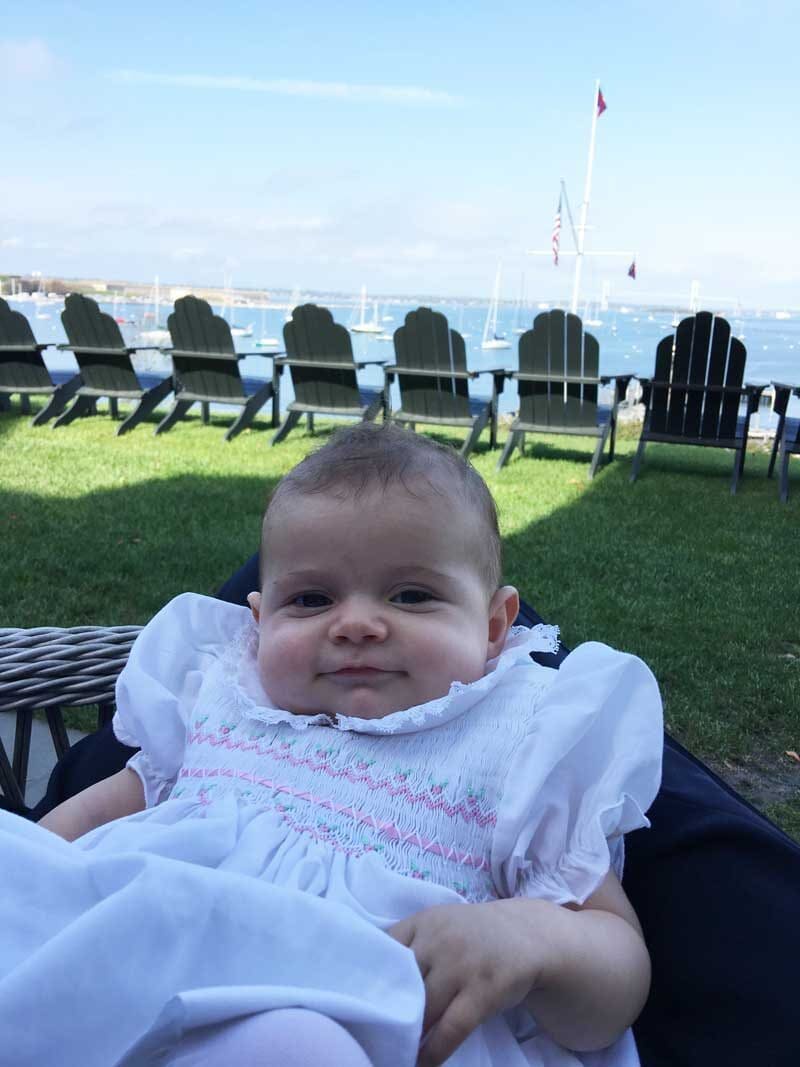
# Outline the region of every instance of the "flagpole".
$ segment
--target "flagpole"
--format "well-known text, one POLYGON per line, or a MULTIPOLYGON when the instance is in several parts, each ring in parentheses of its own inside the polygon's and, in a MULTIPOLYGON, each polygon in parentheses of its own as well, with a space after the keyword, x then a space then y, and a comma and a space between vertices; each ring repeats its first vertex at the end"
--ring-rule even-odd
POLYGON ((581 208, 581 218, 578 230, 578 242, 571 308, 572 313, 576 314, 577 310, 583 261, 587 216, 591 190, 593 163, 595 150, 596 130, 598 115, 598 107, 600 84, 598 79, 595 84, 593 99, 592 121, 587 169, 583 200, 581 208))

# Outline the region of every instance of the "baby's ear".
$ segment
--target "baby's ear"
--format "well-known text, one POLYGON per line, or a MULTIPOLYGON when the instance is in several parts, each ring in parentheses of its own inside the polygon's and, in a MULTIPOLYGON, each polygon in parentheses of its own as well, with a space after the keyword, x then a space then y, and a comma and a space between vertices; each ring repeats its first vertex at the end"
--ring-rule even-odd
POLYGON ((515 587, 509 586, 502 586, 492 597, 489 607, 489 618, 487 659, 491 659, 500 654, 503 648, 508 630, 513 623, 519 611, 519 596, 515 587))
POLYGON ((255 591, 249 593, 247 597, 247 601, 254 619, 258 625, 260 618, 261 594, 255 591))

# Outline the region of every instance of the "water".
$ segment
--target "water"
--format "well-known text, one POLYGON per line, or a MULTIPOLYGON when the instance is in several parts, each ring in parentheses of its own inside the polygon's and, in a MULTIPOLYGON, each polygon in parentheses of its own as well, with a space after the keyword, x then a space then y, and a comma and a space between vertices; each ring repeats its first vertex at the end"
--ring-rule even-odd
MULTIPOLYGON (((602 374, 637 373, 647 377, 653 373, 656 345, 671 331, 672 312, 657 308, 635 307, 622 310, 611 308, 598 314, 603 325, 588 327, 600 344, 600 369, 602 374)), ((729 318, 734 336, 740 336, 747 350, 746 380, 755 383, 782 381, 800 384, 800 312, 787 319, 776 319, 774 312, 743 312, 729 318)), ((540 309, 530 306, 521 313, 514 305, 500 305, 497 331, 512 343, 508 350, 482 351, 481 343, 487 310, 486 302, 461 302, 450 300, 433 304, 465 338, 469 369, 478 371, 495 367, 516 368, 517 328, 528 327, 540 309)), ((286 313, 285 307, 234 307, 232 314, 235 326, 253 325, 253 337, 234 337, 236 351, 250 353, 240 364, 243 375, 270 378, 272 363, 267 350, 258 351, 255 342, 262 336, 281 339, 286 313)), ((10 304, 28 317, 38 341, 60 344, 66 341, 60 318, 63 302, 16 301, 6 297, 10 304)), ((124 321, 119 325, 125 342, 132 347, 145 344, 140 332, 153 329, 152 306, 140 302, 100 302, 101 309, 124 321)), ((372 335, 353 333, 352 340, 355 360, 394 360, 393 345, 372 335)), ((386 335, 401 325, 407 312, 417 307, 418 302, 399 299, 382 302, 378 313, 386 335)), ((140 352, 133 357, 136 368, 156 373, 170 373, 169 357, 157 352, 140 352)), ((350 326, 359 320, 357 301, 349 305, 327 303, 337 322, 350 326)), ((71 353, 49 348, 43 355, 52 369, 72 369, 77 367, 71 353)), ((516 387, 509 381, 498 402, 502 414, 516 409, 516 387)), ((363 385, 382 386, 383 377, 379 367, 368 367, 358 375, 363 385)), ((765 405, 754 420, 754 428, 772 429, 776 419, 765 405)), ((287 373, 281 379, 282 406, 292 399, 291 381, 287 373)), ((471 386, 476 393, 487 392, 491 383, 488 375, 471 386)), ((790 414, 800 416, 800 400, 792 398, 790 414)), ((170 308, 163 306, 159 326, 164 324, 170 308)))

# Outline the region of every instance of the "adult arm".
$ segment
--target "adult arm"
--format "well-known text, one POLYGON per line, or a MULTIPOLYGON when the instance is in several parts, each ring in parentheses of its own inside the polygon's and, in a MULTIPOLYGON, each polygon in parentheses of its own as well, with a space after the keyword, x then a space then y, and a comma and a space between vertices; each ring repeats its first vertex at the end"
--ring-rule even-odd
POLYGON ((139 776, 127 767, 110 777, 89 787, 56 807, 42 818, 38 824, 66 839, 72 841, 93 829, 121 817, 143 810, 145 806, 144 790, 139 776))
POLYGON ((581 1052, 608 1047, 635 1019, 647 998, 651 968, 638 921, 614 873, 609 873, 599 888, 581 905, 562 907, 542 900, 517 898, 472 905, 448 905, 426 909, 395 925, 388 933, 414 951, 426 988, 423 1046, 419 1062, 426 1067, 442 1064, 474 1028, 495 1014, 524 1002, 541 1028, 562 1046, 581 1052))

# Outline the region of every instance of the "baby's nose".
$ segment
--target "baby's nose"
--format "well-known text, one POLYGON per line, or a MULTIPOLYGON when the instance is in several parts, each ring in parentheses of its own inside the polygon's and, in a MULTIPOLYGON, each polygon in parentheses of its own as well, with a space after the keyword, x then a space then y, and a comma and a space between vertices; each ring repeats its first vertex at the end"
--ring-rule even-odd
POLYGON ((341 603, 335 612, 331 622, 330 635, 332 640, 358 642, 372 640, 380 641, 385 640, 388 634, 388 628, 382 606, 365 598, 353 598, 341 603))

